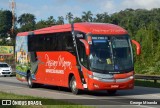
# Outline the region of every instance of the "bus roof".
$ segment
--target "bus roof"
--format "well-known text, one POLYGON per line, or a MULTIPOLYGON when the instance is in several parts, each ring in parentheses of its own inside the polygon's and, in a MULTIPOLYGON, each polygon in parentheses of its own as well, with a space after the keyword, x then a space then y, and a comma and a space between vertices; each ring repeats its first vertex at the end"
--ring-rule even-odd
MULTIPOLYGON (((123 34, 127 34, 128 32, 126 30, 119 26, 113 24, 103 23, 91 23, 85 22, 83 23, 74 23, 74 30, 76 31, 80 31, 85 33, 98 34, 102 34, 115 35, 119 34, 119 35, 123 34)), ((65 32, 73 30, 71 28, 71 24, 65 24, 63 25, 57 25, 49 27, 36 30, 32 31, 33 32, 35 33, 33 34, 43 34, 50 33, 65 32)), ((30 32, 22 32, 20 33, 16 34, 19 36, 25 36, 30 32)))

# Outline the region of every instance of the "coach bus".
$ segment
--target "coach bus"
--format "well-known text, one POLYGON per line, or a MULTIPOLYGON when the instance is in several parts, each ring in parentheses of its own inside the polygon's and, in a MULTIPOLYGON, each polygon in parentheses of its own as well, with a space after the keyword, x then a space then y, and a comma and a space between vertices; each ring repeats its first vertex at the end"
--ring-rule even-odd
POLYGON ((80 90, 87 90, 91 91, 100 90, 106 90, 110 94, 115 94, 117 90, 134 89, 134 66, 133 57, 132 44, 135 44, 136 48, 136 54, 140 56, 140 45, 136 40, 131 40, 126 30, 116 25, 105 23, 86 23, 79 23, 59 25, 54 26, 27 32, 22 32, 17 34, 16 39, 16 78, 21 81, 27 81, 30 88, 34 87, 41 84, 57 86, 66 87, 70 88, 73 93, 77 95, 80 90))

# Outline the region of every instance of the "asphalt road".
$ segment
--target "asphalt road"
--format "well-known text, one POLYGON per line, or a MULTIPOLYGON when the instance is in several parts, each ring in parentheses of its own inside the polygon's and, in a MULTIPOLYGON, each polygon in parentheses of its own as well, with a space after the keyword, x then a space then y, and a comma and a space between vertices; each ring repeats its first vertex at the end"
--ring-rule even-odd
POLYGON ((18 81, 15 77, 0 77, 0 91, 18 94, 23 95, 35 96, 48 98, 51 99, 58 99, 75 103, 82 104, 90 105, 98 107, 106 107, 107 104, 107 108, 117 108, 115 107, 122 108, 142 108, 140 107, 147 108, 160 108, 160 93, 160 89, 156 88, 140 87, 136 86, 133 90, 122 90, 117 92, 116 95, 112 96, 110 96, 105 92, 107 91, 95 92, 89 92, 87 91, 83 92, 79 95, 75 95, 71 93, 69 89, 61 88, 62 87, 48 86, 47 85, 32 89, 28 88, 27 83, 18 81), (133 102, 142 102, 145 101, 152 102, 154 101, 158 103, 159 105, 148 105, 150 104, 141 105, 133 104, 133 102), (145 100, 147 99, 152 99, 150 100, 145 100))

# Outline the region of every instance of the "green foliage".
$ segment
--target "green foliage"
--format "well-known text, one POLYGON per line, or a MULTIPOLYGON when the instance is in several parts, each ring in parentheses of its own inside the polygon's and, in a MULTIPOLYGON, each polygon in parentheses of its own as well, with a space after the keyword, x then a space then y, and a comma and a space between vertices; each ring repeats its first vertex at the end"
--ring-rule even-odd
MULTIPOLYGON (((70 12, 66 14, 66 19, 69 23, 74 22, 91 22, 106 23, 110 23, 118 25, 122 27, 127 30, 131 37, 131 39, 134 39, 141 43, 142 50, 142 54, 139 56, 134 55, 135 65, 135 71, 136 73, 149 74, 158 74, 160 75, 160 39, 160 8, 156 8, 151 10, 139 9, 135 10, 131 9, 127 9, 110 15, 106 12, 93 15, 91 11, 83 12, 82 11, 82 16, 78 17, 73 17, 74 15, 70 12)), ((47 20, 42 20, 36 23, 34 14, 25 13, 20 16, 19 16, 17 21, 20 26, 20 28, 15 32, 29 31, 55 25, 64 24, 64 16, 59 16, 56 21, 53 16, 49 16, 47 20)), ((0 10, 0 35, 5 37, 8 32, 9 30, 10 32, 12 18, 11 13, 10 11, 6 11, 0 10)), ((8 43, 3 39, 4 40, 0 42, 1 45, 5 45, 8 43)), ((14 45, 14 42, 10 43, 14 45)), ((135 50, 135 45, 134 47, 134 52, 135 50)))
POLYGON ((67 12, 66 19, 66 21, 67 19, 69 23, 72 23, 73 15, 70 11, 68 14, 67 12))
POLYGON ((52 17, 54 16, 50 16, 47 20, 42 20, 38 22, 37 22, 36 26, 35 24, 36 29, 39 29, 51 26, 56 25, 56 20, 52 17))
POLYGON ((12 26, 12 15, 11 11, 7 10, 0 10, 0 36, 1 38, 5 37, 6 38, 7 37, 7 33, 10 33, 10 30, 12 26))
POLYGON ((59 16, 57 21, 56 24, 59 25, 64 24, 64 17, 63 16, 59 16))
POLYGON ((83 12, 82 19, 83 22, 92 22, 92 17, 93 15, 91 11, 86 11, 88 12, 83 12))
POLYGON ((136 40, 141 43, 142 53, 140 56, 135 56, 135 71, 136 73, 147 74, 159 74, 160 76, 160 43, 160 33, 159 35, 160 27, 160 20, 158 19, 160 16, 160 9, 152 9, 151 11, 139 9, 135 10, 127 10, 127 9, 116 14, 116 17, 113 17, 114 20, 115 18, 120 19, 114 22, 116 22, 121 26, 128 30, 130 35, 131 35, 131 38, 136 40))
POLYGON ((11 99, 15 100, 13 99, 17 100, 16 99, 24 101, 25 98, 27 102, 27 99, 31 101, 41 101, 42 103, 42 105, 38 105, 36 106, 32 105, 28 105, 20 106, 22 105, 8 106, 1 106, 1 108, 93 108, 89 106, 87 106, 76 104, 72 102, 64 101, 62 100, 50 99, 39 97, 34 96, 18 95, 14 93, 11 93, 3 92, 1 90, 0 94, 0 98, 3 99, 11 99))
POLYGON ((75 23, 82 22, 82 19, 78 17, 75 17, 73 21, 75 23))
POLYGON ((36 19, 34 15, 33 14, 25 13, 23 14, 18 18, 17 22, 20 24, 21 28, 19 30, 20 32, 29 31, 35 30, 35 23, 36 25, 35 19, 36 19))
POLYGON ((135 85, 138 86, 151 87, 160 88, 160 81, 158 79, 156 84, 155 82, 154 84, 154 80, 135 80, 135 85))

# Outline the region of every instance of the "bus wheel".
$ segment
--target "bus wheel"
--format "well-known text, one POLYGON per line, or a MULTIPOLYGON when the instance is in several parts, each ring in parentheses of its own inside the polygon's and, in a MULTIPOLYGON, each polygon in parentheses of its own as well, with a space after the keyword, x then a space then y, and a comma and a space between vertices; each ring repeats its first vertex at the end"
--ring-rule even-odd
POLYGON ((108 94, 111 95, 115 95, 117 91, 118 90, 107 90, 108 94))
POLYGON ((73 94, 78 94, 79 91, 76 87, 77 85, 75 77, 73 76, 70 81, 70 88, 73 94))
POLYGON ((32 82, 32 78, 30 72, 27 77, 28 77, 27 80, 29 88, 34 88, 35 84, 32 82))

